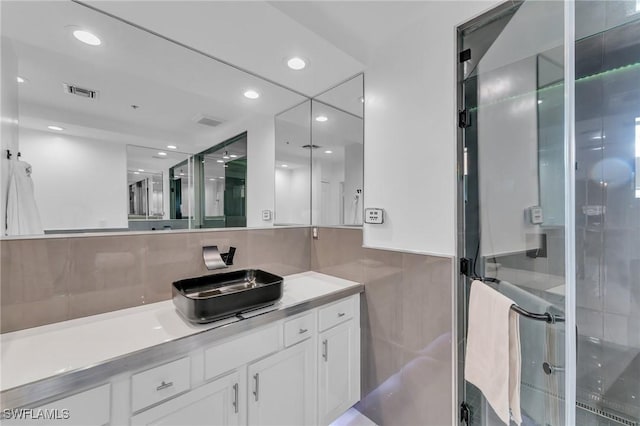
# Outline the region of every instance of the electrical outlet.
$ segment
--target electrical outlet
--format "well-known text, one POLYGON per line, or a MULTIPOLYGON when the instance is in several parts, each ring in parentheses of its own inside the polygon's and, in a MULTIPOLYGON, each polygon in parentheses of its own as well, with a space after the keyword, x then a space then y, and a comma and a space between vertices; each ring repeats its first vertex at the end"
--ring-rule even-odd
POLYGON ((272 217, 272 213, 271 210, 262 210, 262 220, 265 221, 270 221, 272 217))

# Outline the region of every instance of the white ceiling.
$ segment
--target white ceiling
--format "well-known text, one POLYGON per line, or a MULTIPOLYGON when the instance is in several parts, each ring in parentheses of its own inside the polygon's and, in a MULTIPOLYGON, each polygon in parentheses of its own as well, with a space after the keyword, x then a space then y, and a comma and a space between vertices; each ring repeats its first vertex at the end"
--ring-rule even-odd
POLYGON ((420 1, 347 1, 272 1, 268 3, 309 30, 316 34, 361 63, 367 65, 371 60, 374 50, 387 40, 415 22, 434 12, 441 1, 426 0, 420 1))

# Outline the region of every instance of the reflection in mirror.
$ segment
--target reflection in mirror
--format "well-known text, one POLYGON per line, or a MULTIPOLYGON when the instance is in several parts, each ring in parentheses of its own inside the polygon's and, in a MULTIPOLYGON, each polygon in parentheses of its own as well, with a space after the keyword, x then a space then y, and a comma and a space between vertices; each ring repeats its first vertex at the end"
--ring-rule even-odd
POLYGON ((246 132, 197 155, 194 164, 197 173, 201 178, 197 181, 200 185, 197 195, 196 205, 201 206, 199 219, 197 227, 204 228, 239 227, 245 227, 247 223, 246 212, 247 207, 246 192, 247 169, 248 165, 247 156, 247 134, 246 132))
POLYGON ((363 217, 363 149, 364 145, 363 126, 363 75, 361 74, 320 95, 312 100, 312 139, 313 143, 312 158, 312 216, 314 225, 362 225, 363 217))
POLYGON ((127 182, 129 214, 128 229, 138 231, 153 230, 188 229, 193 203, 193 197, 188 195, 193 193, 192 155, 186 153, 176 152, 175 150, 159 151, 155 149, 129 145, 127 149, 127 182), (166 155, 158 155, 161 151, 166 155))
MULTIPOLYGON (((262 220, 262 210, 273 208, 274 115, 306 100, 306 97, 75 2, 2 2, 2 82, 3 128, 2 149, 14 152, 12 159, 2 158, 1 224, 5 222, 9 170, 21 151, 23 160, 31 164, 35 201, 45 233, 169 229, 210 226, 224 216, 224 226, 263 226, 272 224, 262 220), (192 178, 203 177, 186 155, 175 151, 190 153, 202 152, 247 131, 245 173, 251 185, 245 187, 237 182, 216 192, 206 192, 207 184, 192 178), (128 158, 128 146, 148 147, 154 162, 166 158, 161 167, 154 164, 133 165, 136 157, 128 158), (91 29, 102 42, 98 45, 85 44, 72 35, 80 26, 91 29), (253 100, 242 95, 250 89, 260 96, 253 100), (215 211, 215 199, 226 201, 224 206, 215 211), (211 196, 200 196, 200 188, 211 196), (206 204, 195 207, 203 197, 206 204), (233 199, 234 207, 226 206, 233 199)), ((17 232, 10 235, 30 234, 34 232, 17 232)))
POLYGON ((275 225, 309 225, 311 221, 310 210, 311 188, 311 128, 310 123, 311 101, 307 101, 276 116, 275 124, 276 128, 275 187, 275 225))

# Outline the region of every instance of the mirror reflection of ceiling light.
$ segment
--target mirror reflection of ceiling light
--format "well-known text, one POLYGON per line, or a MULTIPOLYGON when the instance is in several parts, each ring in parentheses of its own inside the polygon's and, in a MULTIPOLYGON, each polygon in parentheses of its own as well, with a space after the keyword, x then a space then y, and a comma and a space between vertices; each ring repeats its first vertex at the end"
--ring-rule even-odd
POLYGON ((224 163, 224 161, 222 160, 216 160, 217 163, 224 163))
POLYGON ((253 90, 248 90, 244 92, 244 96, 249 99, 256 99, 260 97, 260 95, 257 91, 253 90))
POLYGON ((170 149, 174 150, 177 149, 177 146, 173 145, 167 145, 167 148, 170 149))
POLYGON ((543 102, 544 101, 539 99, 537 102, 538 104, 542 104, 543 102))
POLYGON ((222 176, 220 176, 219 179, 224 179, 224 177, 222 176))
POLYGON ((51 125, 47 126, 48 129, 56 131, 62 131, 65 129, 61 127, 53 125, 51 125))
POLYGON ((323 152, 326 154, 331 154, 334 152, 330 150, 327 150, 323 152))
POLYGON ((133 172, 133 174, 138 175, 141 173, 139 172, 135 171, 137 172, 133 172))
POLYGON ((158 152, 158 155, 161 156, 167 156, 167 153, 165 152, 158 152))
POLYGON ((73 36, 80 41, 84 43, 92 46, 96 46, 101 45, 101 40, 95 35, 87 31, 83 30, 73 30, 73 36))
POLYGON ((327 117, 323 115, 320 115, 316 117, 315 120, 319 122, 324 122, 328 121, 328 117, 327 117))
POLYGON ((290 167, 286 164, 282 164, 281 167, 285 168, 290 167))
POLYGON ((144 169, 138 169, 138 172, 144 172, 144 169))
POLYGON ((25 79, 19 76, 17 76, 16 79, 18 83, 24 83, 25 81, 25 79))
POLYGON ((238 156, 234 154, 230 154, 229 157, 232 158, 237 158, 238 156))
POLYGON ((306 66, 306 61, 303 59, 299 57, 291 57, 287 62, 288 67, 293 70, 301 70, 305 68, 306 66))
POLYGON ((210 181, 214 181, 217 179, 215 178, 209 178, 210 181))
POLYGON ((183 173, 178 174, 181 176, 182 176, 186 175, 183 173))

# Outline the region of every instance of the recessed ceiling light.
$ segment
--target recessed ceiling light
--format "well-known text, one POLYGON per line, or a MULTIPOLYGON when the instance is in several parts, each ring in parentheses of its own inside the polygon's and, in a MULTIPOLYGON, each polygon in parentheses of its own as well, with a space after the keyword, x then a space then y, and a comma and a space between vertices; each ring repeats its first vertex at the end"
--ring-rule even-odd
POLYGON ((216 160, 217 163, 224 163, 224 161, 222 160, 216 160))
POLYGON ((180 176, 184 176, 186 174, 182 173, 179 173, 180 176))
POLYGON ((238 156, 239 155, 231 154, 228 156, 231 158, 237 158, 238 156))
POLYGON ((538 100, 537 102, 538 104, 542 104, 543 102, 543 100, 538 100))
POLYGON ((215 178, 209 178, 210 181, 214 181, 217 179, 215 178))
POLYGON ((73 30, 73 36, 80 41, 89 45, 93 46, 97 46, 101 44, 101 40, 95 35, 87 31, 83 30, 73 30))
POLYGON ((282 164, 281 167, 285 168, 290 167, 286 164, 282 164))
POLYGON ((257 91, 253 90, 248 90, 244 92, 244 96, 249 99, 256 99, 260 97, 260 95, 257 91))
POLYGON ((138 169, 138 172, 144 172, 144 169, 138 169))
POLYGON ((229 159, 230 157, 226 155, 221 158, 225 159, 229 159))
POLYGON ((331 154, 334 152, 330 150, 327 150, 323 152, 326 154, 331 154))
POLYGON ((173 145, 167 145, 167 148, 170 149, 174 150, 177 149, 177 146, 173 145))
POLYGON ((303 59, 299 57, 291 57, 287 62, 288 67, 294 70, 301 70, 305 68, 306 66, 306 61, 303 59))
POLYGON ((63 128, 58 126, 52 125, 46 127, 49 128, 47 129, 58 131, 62 131, 65 129, 63 128))
POLYGON ((319 122, 324 122, 328 121, 328 117, 327 117, 323 115, 320 115, 316 117, 315 120, 319 122))
POLYGON ((16 79, 18 83, 24 83, 25 81, 25 79, 19 76, 17 76, 16 79))
POLYGON ((167 156, 167 153, 165 152, 158 152, 158 155, 161 156, 167 156))
POLYGON ((224 177, 222 176, 220 176, 219 179, 224 179, 224 177))

